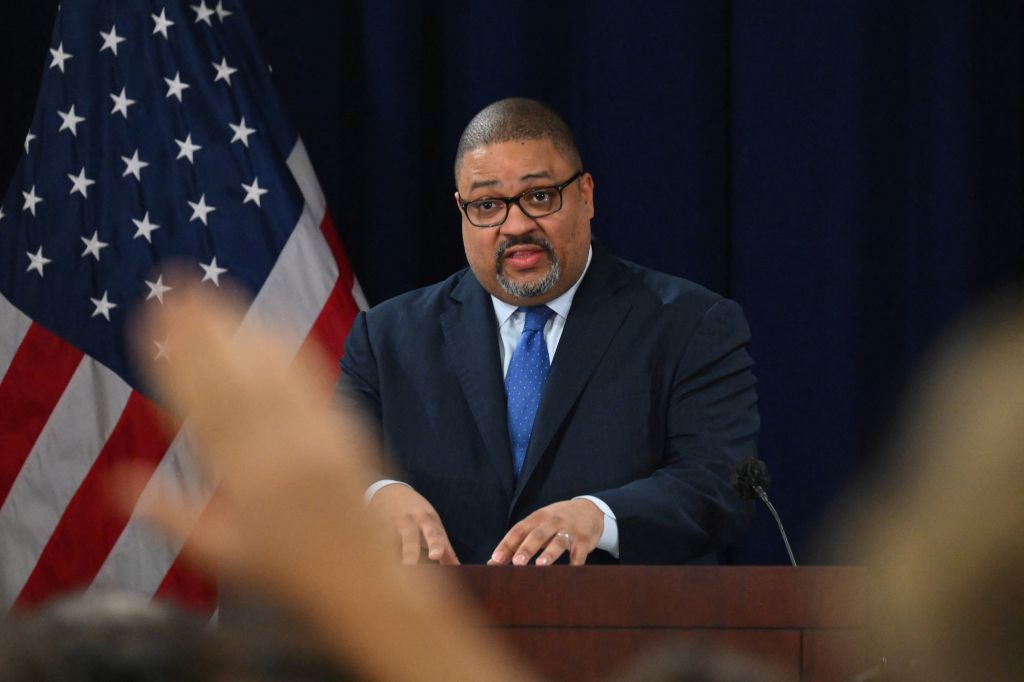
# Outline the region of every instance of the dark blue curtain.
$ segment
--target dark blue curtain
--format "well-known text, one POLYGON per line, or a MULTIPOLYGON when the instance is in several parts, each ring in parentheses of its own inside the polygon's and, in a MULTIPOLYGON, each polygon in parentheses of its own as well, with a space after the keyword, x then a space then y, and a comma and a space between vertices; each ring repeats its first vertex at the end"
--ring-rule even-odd
MULTIPOLYGON (((816 560, 810 540, 824 513, 856 473, 864 469, 898 411, 901 389, 931 343, 964 310, 992 289, 1019 279, 1024 266, 1024 206, 1022 202, 1024 6, 1017 0, 826 1, 542 2, 251 0, 245 3, 284 97, 314 161, 344 242, 371 303, 441 278, 464 265, 451 169, 457 136, 472 114, 493 100, 518 94, 545 99, 569 119, 596 184, 595 235, 621 256, 697 281, 742 303, 753 329, 763 424, 761 451, 773 474, 772 494, 790 530, 799 559, 816 560)), ((9 178, 28 124, 56 2, 16 1, 2 30, 3 101, 0 105, 0 172, 9 178)), ((737 556, 742 562, 773 563, 786 559, 767 513, 761 512, 737 556)))

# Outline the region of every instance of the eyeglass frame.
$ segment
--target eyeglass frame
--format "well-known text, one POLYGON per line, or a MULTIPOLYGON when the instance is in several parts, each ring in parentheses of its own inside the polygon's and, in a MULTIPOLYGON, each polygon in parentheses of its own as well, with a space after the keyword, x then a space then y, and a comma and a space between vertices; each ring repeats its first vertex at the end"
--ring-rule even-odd
POLYGON ((563 190, 584 175, 585 171, 580 169, 564 182, 553 186, 547 186, 531 187, 512 197, 486 197, 464 201, 458 191, 458 202, 469 223, 475 227, 483 229, 501 226, 507 221, 513 202, 525 216, 532 218, 540 218, 555 214, 563 208, 564 204, 563 190), (482 200, 501 202, 505 203, 505 214, 501 221, 485 225, 478 225, 470 218, 467 210, 468 204, 482 200), (528 194, 541 190, 556 190, 559 197, 559 205, 557 209, 538 215, 532 215, 520 204, 520 200, 528 194))

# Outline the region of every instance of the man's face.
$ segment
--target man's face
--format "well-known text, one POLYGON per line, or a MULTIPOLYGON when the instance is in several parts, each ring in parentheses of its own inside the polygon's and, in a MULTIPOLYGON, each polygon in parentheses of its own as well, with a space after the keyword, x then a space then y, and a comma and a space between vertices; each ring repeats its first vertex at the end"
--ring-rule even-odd
MULTIPOLYGON (((594 214, 592 176, 585 174, 562 190, 562 208, 557 212, 538 218, 529 217, 515 204, 511 205, 506 220, 500 226, 481 228, 470 223, 462 210, 462 232, 468 263, 477 278, 488 292, 502 300, 515 305, 536 305, 552 300, 570 288, 580 276, 586 263, 590 240, 590 221, 594 214)), ((465 153, 459 174, 456 200, 471 201, 492 197, 497 198, 512 197, 532 188, 553 187, 564 182, 580 169, 571 166, 547 138, 506 142, 483 146, 465 153)))

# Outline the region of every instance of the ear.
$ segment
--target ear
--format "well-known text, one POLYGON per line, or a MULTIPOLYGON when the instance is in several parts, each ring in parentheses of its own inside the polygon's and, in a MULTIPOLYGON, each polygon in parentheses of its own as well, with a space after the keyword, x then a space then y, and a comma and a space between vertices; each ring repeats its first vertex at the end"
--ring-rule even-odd
POLYGON ((454 200, 456 204, 457 209, 460 214, 462 214, 462 209, 460 197, 458 190, 453 195, 454 200))
POLYGON ((581 193, 584 203, 587 208, 588 217, 592 219, 595 215, 594 194, 594 183, 593 176, 588 172, 583 174, 579 181, 581 193))

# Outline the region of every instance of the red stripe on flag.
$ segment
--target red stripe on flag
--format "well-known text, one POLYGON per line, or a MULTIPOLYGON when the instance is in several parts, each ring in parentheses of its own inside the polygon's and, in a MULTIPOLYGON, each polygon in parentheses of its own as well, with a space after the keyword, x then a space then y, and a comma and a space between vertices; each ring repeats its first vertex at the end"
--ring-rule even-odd
POLYGON ((303 344, 300 353, 308 352, 311 347, 318 347, 334 361, 335 374, 331 379, 336 380, 341 368, 337 362, 343 354, 344 342, 359 308, 352 294, 354 278, 345 253, 328 211, 321 224, 321 229, 335 257, 339 270, 339 276, 326 302, 303 344))
POLYGON ((320 228, 336 261, 339 271, 339 278, 342 282, 344 291, 351 291, 354 281, 354 275, 345 250, 341 242, 329 210, 326 210, 320 228))
POLYGON ((0 506, 6 498, 24 463, 83 357, 83 353, 37 324, 31 324, 0 383, 0 476, 0 506))
POLYGON ((207 577, 184 558, 187 549, 181 552, 169 570, 154 596, 155 599, 171 601, 202 613, 211 614, 217 608, 218 592, 215 581, 207 577))
POLYGON ((111 473, 120 466, 130 462, 151 474, 167 450, 171 438, 165 432, 166 418, 154 404, 140 394, 133 391, 111 435, 90 471, 69 503, 15 604, 15 609, 36 604, 55 594, 86 586, 94 579, 127 523, 129 516, 113 506, 109 499, 111 473))
MULTIPOLYGON (((338 361, 343 353, 344 342, 359 308, 352 294, 354 276, 328 210, 325 214, 320 227, 323 234, 335 258, 339 271, 339 276, 328 298, 302 346, 300 353, 308 352, 310 347, 318 347, 332 359, 338 361)), ((336 361, 335 365, 336 374, 333 379, 337 379, 340 369, 336 361)))
POLYGON ((185 558, 180 553, 153 597, 159 600, 167 600, 204 614, 212 614, 218 606, 218 591, 215 581, 206 577, 202 572, 195 570, 185 558))
POLYGON ((335 374, 331 380, 337 380, 340 369, 338 362, 343 354, 344 342, 359 309, 351 294, 350 290, 346 288, 340 276, 326 303, 314 325, 301 347, 300 353, 308 352, 311 347, 317 347, 334 361, 335 374))

